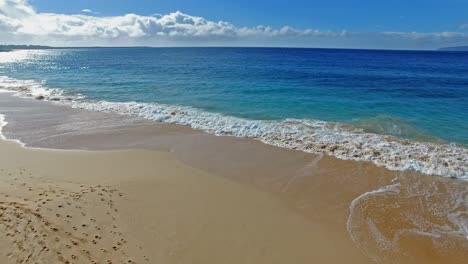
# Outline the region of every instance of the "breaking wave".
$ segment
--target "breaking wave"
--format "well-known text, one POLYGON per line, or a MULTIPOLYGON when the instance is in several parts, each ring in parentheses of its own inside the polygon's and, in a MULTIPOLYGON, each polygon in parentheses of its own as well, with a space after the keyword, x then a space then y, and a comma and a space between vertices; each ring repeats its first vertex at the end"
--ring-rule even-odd
POLYGON ((456 178, 468 180, 468 149, 454 144, 449 144, 414 141, 386 135, 365 132, 362 128, 358 128, 347 124, 309 119, 287 119, 278 121, 252 120, 229 116, 217 113, 213 113, 190 107, 155 103, 123 102, 93 101, 79 95, 67 95, 62 89, 53 89, 46 87, 45 83, 29 80, 20 80, 0 75, 0 89, 15 91, 20 96, 44 100, 72 107, 94 111, 109 112, 145 118, 154 121, 188 126, 217 135, 244 137, 259 140, 270 145, 312 153, 327 154, 344 160, 369 161, 375 164, 389 169, 402 171, 409 170, 417 171, 425 174, 456 178))

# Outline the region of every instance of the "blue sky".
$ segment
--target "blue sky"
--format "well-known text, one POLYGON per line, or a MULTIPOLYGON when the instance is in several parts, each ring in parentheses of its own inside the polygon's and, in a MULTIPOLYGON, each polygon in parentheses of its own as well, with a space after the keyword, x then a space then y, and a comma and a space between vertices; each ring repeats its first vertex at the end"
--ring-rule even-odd
POLYGON ((238 0, 234 1, 206 0, 78 0, 71 1, 57 0, 0 0, 0 37, 15 43, 29 43, 62 46, 88 46, 92 45, 111 46, 129 46, 136 45, 159 46, 273 46, 351 48, 412 49, 432 49, 445 46, 468 45, 468 0, 395 0, 391 1, 375 0, 329 0, 325 1, 289 0, 238 0))
POLYGON ((142 15, 163 14, 178 11, 191 15, 200 16, 210 20, 222 20, 241 26, 269 25, 275 27, 287 25, 297 28, 317 28, 334 30, 369 31, 418 31, 422 32, 445 31, 454 31, 459 30, 460 25, 468 23, 468 0, 363 0, 330 0, 324 1, 302 0, 238 0, 234 1, 206 0, 139 0, 135 1, 125 0, 80 0, 74 1, 52 0, 33 0, 33 5, 41 12, 47 12, 73 14, 79 13, 83 9, 90 9, 104 16, 112 16, 133 13, 142 15))

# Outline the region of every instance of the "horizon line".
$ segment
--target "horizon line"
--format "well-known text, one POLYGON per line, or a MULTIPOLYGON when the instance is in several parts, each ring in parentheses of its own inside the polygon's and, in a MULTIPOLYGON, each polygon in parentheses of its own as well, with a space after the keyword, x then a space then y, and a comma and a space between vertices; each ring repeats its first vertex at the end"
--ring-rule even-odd
POLYGON ((55 46, 36 44, 0 44, 0 47, 9 46, 20 46, 33 47, 35 46, 44 48, 59 49, 70 49, 93 48, 243 48, 276 49, 312 49, 335 50, 364 50, 387 51, 443 51, 442 49, 451 48, 466 47, 464 46, 447 47, 443 47, 432 49, 396 49, 374 48, 354 48, 326 47, 286 46, 213 46, 189 46, 191 45, 183 46, 149 46, 145 45, 125 46, 55 46))

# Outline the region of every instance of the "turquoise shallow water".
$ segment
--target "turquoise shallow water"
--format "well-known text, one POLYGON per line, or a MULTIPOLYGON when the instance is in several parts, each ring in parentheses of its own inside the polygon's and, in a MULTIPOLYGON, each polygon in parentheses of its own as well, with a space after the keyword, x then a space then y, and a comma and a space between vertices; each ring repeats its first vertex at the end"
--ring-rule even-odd
POLYGON ((48 87, 60 88, 70 93, 80 93, 92 99, 120 102, 130 101, 153 102, 191 106, 208 111, 252 119, 269 119, 304 118, 351 123, 372 132, 395 135, 414 139, 431 140, 438 138, 451 142, 468 144, 468 53, 444 52, 292 49, 218 48, 170 48, 166 49, 136 48, 120 48, 104 49, 93 49, 57 50, 47 51, 31 57, 26 61, 7 63, 0 71, 2 75, 22 79, 46 80, 48 87))
MULTIPOLYGON (((15 55, 0 54, 0 75, 2 88, 28 88, 33 96, 49 89, 49 99, 59 100, 53 96, 71 96, 74 106, 99 111, 114 111, 160 121, 187 125, 214 133, 259 138, 265 142, 286 147, 305 149, 311 144, 314 153, 321 148, 329 150, 329 143, 345 145, 351 142, 360 148, 369 142, 368 154, 362 151, 357 152, 350 147, 338 156, 357 159, 363 156, 380 155, 382 146, 372 154, 381 137, 363 138, 362 133, 393 136, 416 141, 458 145, 465 151, 468 138, 468 53, 459 52, 403 51, 296 49, 245 48, 83 48, 19 52, 15 55), (84 97, 79 105, 77 96, 84 97)), ((457 159, 462 166, 457 175, 466 175, 466 156, 456 154, 442 159, 457 159)), ((432 151, 426 147, 405 149, 399 147, 383 146, 397 149, 395 156, 403 151, 411 158, 412 149, 418 149, 415 154, 432 151)), ((415 164, 402 168, 421 170, 415 164)))

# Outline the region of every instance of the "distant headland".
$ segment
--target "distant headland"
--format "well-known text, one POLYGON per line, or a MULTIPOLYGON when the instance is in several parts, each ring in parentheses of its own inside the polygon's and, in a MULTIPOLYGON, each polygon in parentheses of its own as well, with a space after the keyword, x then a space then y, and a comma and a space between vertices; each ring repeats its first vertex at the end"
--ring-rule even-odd
POLYGON ((37 45, 0 45, 0 52, 4 52, 21 49, 22 50, 42 49, 52 49, 53 47, 37 45))
POLYGON ((468 46, 459 46, 455 47, 446 47, 438 49, 440 51, 468 51, 468 46))

